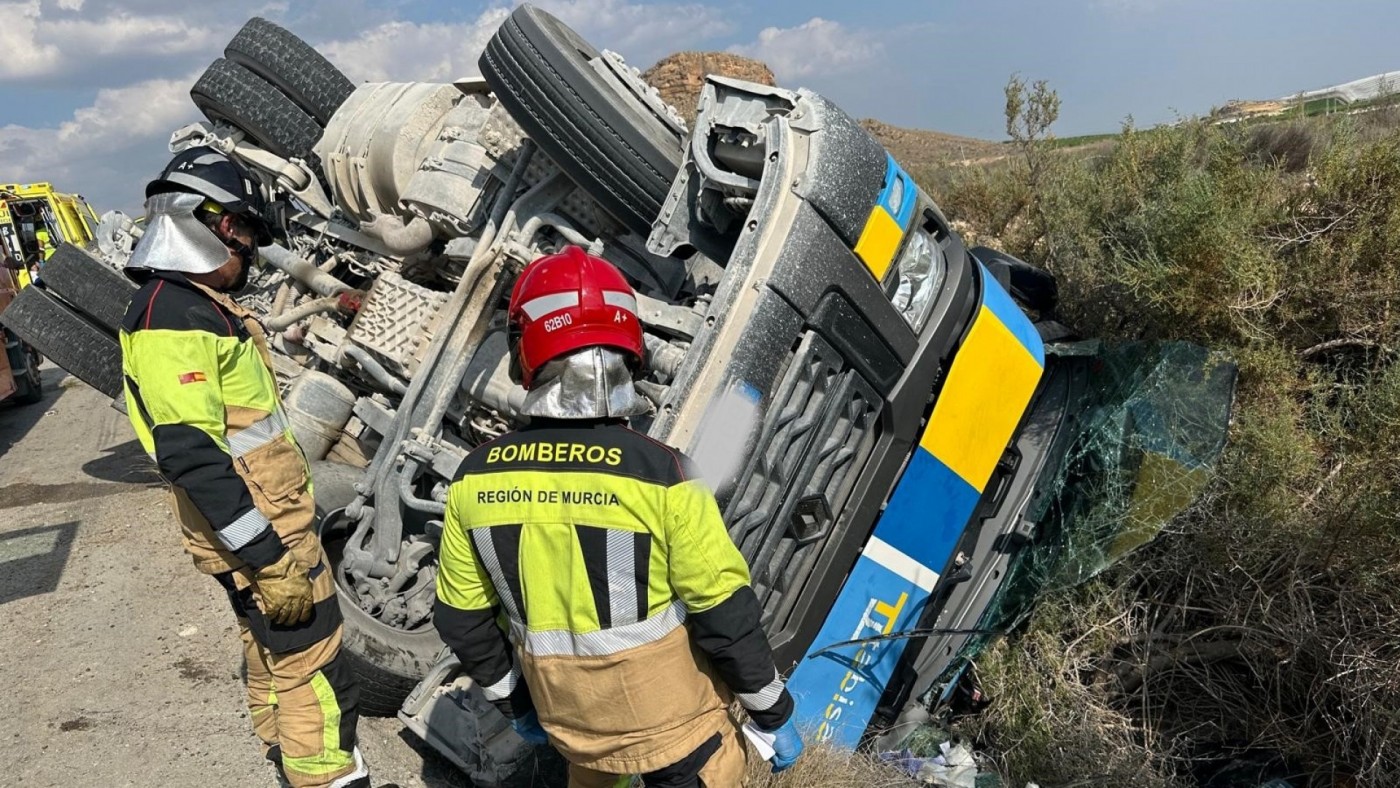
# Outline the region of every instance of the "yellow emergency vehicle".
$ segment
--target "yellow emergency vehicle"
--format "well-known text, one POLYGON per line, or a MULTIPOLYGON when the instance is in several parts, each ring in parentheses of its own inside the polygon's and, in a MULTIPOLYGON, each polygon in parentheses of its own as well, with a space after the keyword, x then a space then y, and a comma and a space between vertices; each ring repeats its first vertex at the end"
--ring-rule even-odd
POLYGON ((57 192, 49 182, 0 184, 0 252, 22 263, 18 273, 20 287, 30 283, 30 266, 47 260, 61 242, 90 248, 94 240, 98 217, 81 195, 57 192))

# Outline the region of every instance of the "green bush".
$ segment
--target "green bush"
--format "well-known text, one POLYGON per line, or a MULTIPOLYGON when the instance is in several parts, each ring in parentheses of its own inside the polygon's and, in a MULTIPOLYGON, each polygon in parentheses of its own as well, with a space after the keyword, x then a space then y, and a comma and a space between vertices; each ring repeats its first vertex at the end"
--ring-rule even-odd
POLYGON ((1088 334, 1113 339, 1184 339, 1231 352, 1242 366, 1235 418, 1220 477, 1202 501, 1134 561, 1085 588, 1045 600, 1026 631, 983 656, 980 674, 998 702, 974 732, 1017 780, 1112 785, 1148 785, 1200 779, 1203 760, 1254 747, 1279 752, 1296 769, 1295 784, 1333 785, 1339 778, 1369 785, 1400 784, 1400 667, 1400 365, 1400 133, 1375 116, 1298 119, 1285 125, 1215 126, 1193 121, 1147 131, 1127 126, 1109 147, 1057 148, 1045 129, 1027 129, 1016 154, 988 166, 940 172, 942 206, 969 236, 1045 267, 1061 279, 1061 320, 1088 334))

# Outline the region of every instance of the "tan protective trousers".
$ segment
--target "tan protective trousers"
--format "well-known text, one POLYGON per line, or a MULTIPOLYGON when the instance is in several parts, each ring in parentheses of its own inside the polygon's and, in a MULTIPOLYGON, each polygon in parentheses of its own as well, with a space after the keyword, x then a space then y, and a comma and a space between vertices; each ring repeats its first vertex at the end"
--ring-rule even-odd
MULTIPOLYGON (((698 785, 704 788, 739 788, 743 785, 747 762, 747 748, 737 727, 730 727, 722 731, 720 746, 698 770, 698 785)), ((568 788, 627 788, 631 783, 632 776, 603 773, 570 763, 568 788)), ((687 785, 683 775, 667 773, 667 785, 687 785)))
POLYGON ((256 641, 246 618, 238 619, 247 667, 248 706, 254 731, 263 743, 265 756, 271 752, 275 761, 278 754, 284 775, 293 788, 324 788, 355 771, 354 744, 357 693, 348 667, 339 656, 341 629, 337 628, 333 635, 297 652, 282 654, 273 653, 256 641))

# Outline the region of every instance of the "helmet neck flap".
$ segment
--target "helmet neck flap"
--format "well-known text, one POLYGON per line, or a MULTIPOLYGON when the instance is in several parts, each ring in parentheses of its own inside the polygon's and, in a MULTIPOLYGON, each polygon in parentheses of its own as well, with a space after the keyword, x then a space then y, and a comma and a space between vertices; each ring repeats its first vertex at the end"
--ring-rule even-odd
POLYGON ((150 196, 146 202, 147 228, 126 263, 127 271, 150 270, 176 271, 188 274, 200 274, 212 272, 227 263, 231 249, 207 226, 194 213, 207 199, 199 194, 183 192, 166 192, 150 196))
POLYGON ((546 362, 536 373, 533 384, 526 396, 522 412, 527 416, 563 419, 621 418, 642 415, 650 411, 650 404, 635 390, 627 354, 609 347, 593 346, 563 355, 546 362))

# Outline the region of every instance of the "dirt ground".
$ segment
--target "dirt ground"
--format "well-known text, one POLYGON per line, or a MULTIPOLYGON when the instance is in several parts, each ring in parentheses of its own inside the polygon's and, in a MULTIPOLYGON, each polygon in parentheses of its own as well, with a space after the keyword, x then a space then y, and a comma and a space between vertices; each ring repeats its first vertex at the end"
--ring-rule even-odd
MULTIPOLYGON (((0 673, 5 685, 0 695, 0 784, 31 786, 192 786, 276 786, 272 770, 261 758, 243 703, 240 648, 226 598, 212 580, 195 572, 184 552, 160 487, 125 418, 99 393, 46 363, 43 373, 46 395, 41 403, 23 408, 0 403, 0 673)), ((360 725, 360 745, 373 770, 375 785, 392 782, 407 788, 469 786, 470 782, 392 718, 368 718, 360 725)))

